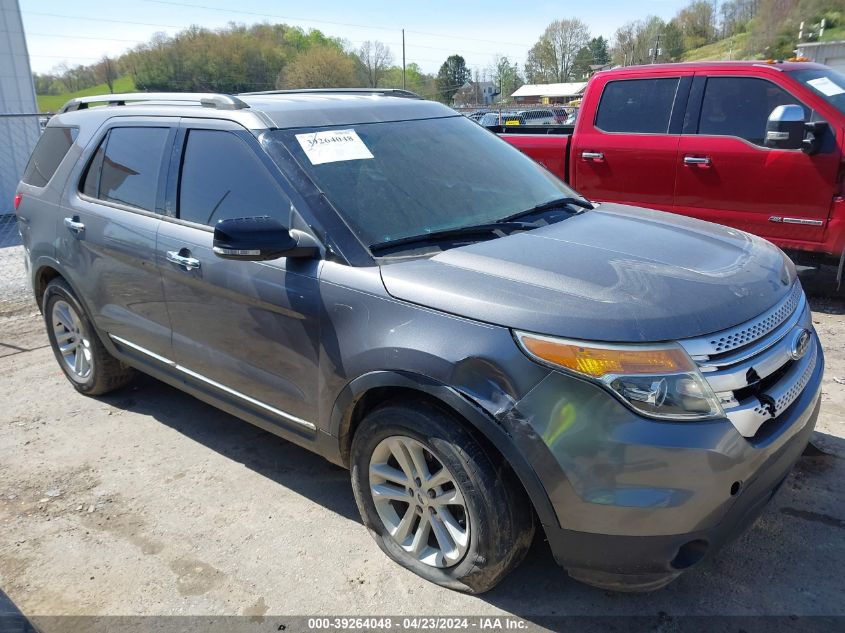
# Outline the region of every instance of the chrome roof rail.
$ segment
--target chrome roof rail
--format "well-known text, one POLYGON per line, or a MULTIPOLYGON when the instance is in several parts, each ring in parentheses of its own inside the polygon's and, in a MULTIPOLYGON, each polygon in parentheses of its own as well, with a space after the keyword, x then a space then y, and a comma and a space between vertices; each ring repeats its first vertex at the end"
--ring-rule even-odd
POLYGON ((388 96, 416 99, 421 99, 420 95, 411 91, 402 89, 386 88, 317 88, 309 89, 306 88, 302 89, 290 89, 274 90, 240 93, 239 96, 285 95, 288 94, 329 94, 344 95, 342 94, 357 95, 388 96))
POLYGON ((248 108, 247 104, 236 96, 213 93, 154 93, 149 93, 134 93, 95 95, 73 98, 66 103, 58 110, 59 114, 88 108, 91 103, 105 103, 111 106, 121 106, 131 103, 158 102, 194 104, 222 110, 232 110, 248 108))

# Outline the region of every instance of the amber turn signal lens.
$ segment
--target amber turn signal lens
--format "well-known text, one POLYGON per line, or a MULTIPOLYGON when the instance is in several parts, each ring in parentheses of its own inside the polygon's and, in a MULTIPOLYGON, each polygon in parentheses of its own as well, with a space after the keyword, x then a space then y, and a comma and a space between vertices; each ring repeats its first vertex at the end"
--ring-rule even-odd
POLYGON ((678 347, 657 347, 651 346, 638 349, 631 347, 622 349, 609 346, 588 346, 580 344, 521 334, 519 339, 524 348, 532 355, 549 363, 595 378, 616 374, 625 375, 648 374, 663 375, 695 371, 695 366, 685 351, 678 347))

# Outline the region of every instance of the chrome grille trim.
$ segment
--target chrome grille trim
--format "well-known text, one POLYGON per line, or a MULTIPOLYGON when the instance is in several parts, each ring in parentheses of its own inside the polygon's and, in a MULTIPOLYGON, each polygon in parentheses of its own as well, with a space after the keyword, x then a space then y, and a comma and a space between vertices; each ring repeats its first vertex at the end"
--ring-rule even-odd
POLYGON ((767 394, 774 402, 773 411, 757 397, 751 397, 740 403, 738 407, 726 410, 726 415, 738 431, 745 437, 753 437, 762 425, 769 420, 782 414, 801 394, 815 371, 818 357, 818 347, 817 340, 814 335, 812 342, 812 350, 802 359, 794 364, 784 376, 767 394))
POLYGON ((803 297, 803 293, 799 282, 795 281, 792 289, 783 300, 767 312, 752 320, 730 329, 708 336, 684 342, 684 346, 690 355, 696 358, 707 356, 708 357, 725 353, 749 344, 765 336, 780 325, 795 311, 803 297))
POLYGON ((770 348, 783 340, 793 329, 796 325, 801 324, 809 329, 811 322, 811 316, 806 299, 803 295, 794 313, 766 336, 745 347, 704 360, 704 357, 697 358, 697 362, 701 371, 705 373, 714 372, 756 357, 764 353, 770 348))
POLYGON ((717 363, 701 364, 700 368, 705 378, 719 397, 733 395, 728 393, 748 386, 747 375, 752 368, 760 380, 765 379, 791 360, 790 349, 793 337, 787 336, 796 326, 810 330, 812 326, 812 321, 810 309, 806 305, 801 312, 796 311, 794 318, 790 318, 784 325, 789 326, 782 330, 778 329, 778 336, 767 339, 759 346, 757 354, 743 354, 734 359, 719 358, 717 363))
POLYGON ((753 320, 722 332, 680 342, 696 363, 721 403, 726 416, 744 437, 753 437, 765 422, 782 414, 801 394, 815 371, 818 360, 818 340, 812 325, 812 314, 800 285, 797 280, 789 293, 774 307, 753 320), (793 361, 792 346, 798 332, 804 328, 811 333, 810 348, 803 357, 793 361), (775 383, 767 385, 762 393, 760 383, 780 370, 784 370, 775 383))

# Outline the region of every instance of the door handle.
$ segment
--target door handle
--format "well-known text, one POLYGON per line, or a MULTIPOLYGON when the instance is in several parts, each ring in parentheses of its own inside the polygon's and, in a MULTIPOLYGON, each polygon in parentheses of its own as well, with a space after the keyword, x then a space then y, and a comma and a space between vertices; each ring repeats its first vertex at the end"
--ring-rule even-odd
POLYGON ((167 261, 182 266, 188 271, 201 268, 201 261, 195 258, 182 255, 176 251, 166 251, 166 257, 167 261))
POLYGON ((581 158, 585 160, 589 160, 604 161, 604 155, 602 152, 588 151, 583 151, 581 154, 581 158))
POLYGON ((684 157, 683 161, 685 165, 698 165, 709 166, 711 165, 711 161, 710 157, 692 156, 688 155, 684 157))
POLYGON ((85 224, 79 221, 79 216, 75 216, 63 218, 64 226, 77 235, 83 232, 85 228, 85 224))

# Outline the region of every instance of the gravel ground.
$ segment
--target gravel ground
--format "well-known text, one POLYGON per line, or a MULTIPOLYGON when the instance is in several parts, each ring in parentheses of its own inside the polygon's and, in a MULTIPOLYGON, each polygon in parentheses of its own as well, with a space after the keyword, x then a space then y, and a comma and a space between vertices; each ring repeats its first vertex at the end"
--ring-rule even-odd
MULTIPOLYGON (((392 564, 378 549, 360 523, 346 472, 299 448, 145 376, 109 397, 94 399, 78 395, 63 377, 47 344, 43 324, 26 297, 3 284, 0 342, 0 591, 25 615, 248 615, 259 621, 264 614, 514 614, 530 620, 556 614, 642 615, 663 618, 691 614, 845 615, 841 575, 845 558, 845 300, 813 297, 814 321, 828 353, 822 411, 814 441, 828 455, 803 459, 756 525, 739 540, 665 589, 648 595, 608 593, 575 583, 552 563, 546 544, 538 538, 526 562, 496 590, 475 598, 439 588, 392 564)), ((0 248, 0 261, 21 261, 19 248, 0 248)))
POLYGON ((23 246, 17 245, 3 247, 3 237, 9 238, 8 234, 3 236, 4 226, 0 221, 0 318, 31 313, 36 309, 28 283, 24 261, 24 251, 23 246))

